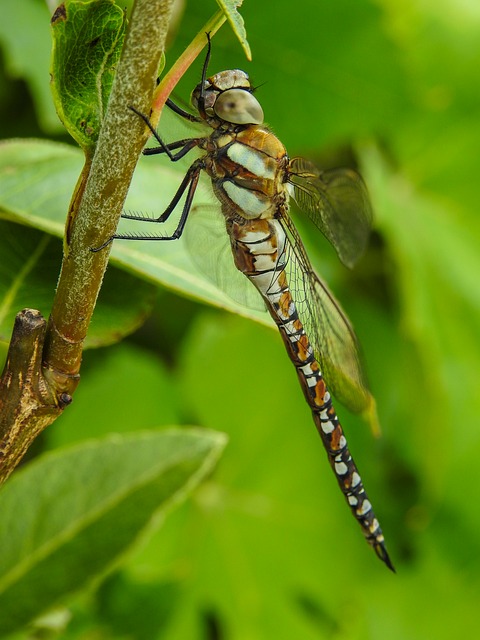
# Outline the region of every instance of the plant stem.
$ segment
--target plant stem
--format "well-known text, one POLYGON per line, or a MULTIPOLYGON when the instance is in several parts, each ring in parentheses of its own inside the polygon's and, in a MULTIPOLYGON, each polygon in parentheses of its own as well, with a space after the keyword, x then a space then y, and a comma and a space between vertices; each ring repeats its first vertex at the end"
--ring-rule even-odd
POLYGON ((90 249, 99 245, 115 232, 135 167, 147 137, 143 124, 127 107, 132 104, 144 112, 149 110, 173 0, 138 0, 135 4, 104 121, 82 199, 72 225, 69 247, 65 257, 47 332, 44 358, 47 368, 55 370, 61 366, 64 373, 77 375, 80 365, 82 348, 109 257, 109 249, 93 254, 90 249))
POLYGON ((75 212, 69 231, 69 244, 66 248, 57 290, 46 332, 45 322, 38 312, 25 311, 18 314, 10 347, 8 361, 0 383, 0 482, 6 478, 18 463, 31 442, 43 428, 55 420, 69 402, 78 383, 83 344, 108 262, 109 249, 94 254, 90 250, 114 234, 138 158, 148 136, 143 123, 127 107, 132 104, 144 113, 149 111, 167 31, 173 0, 136 0, 104 120, 90 170, 85 171, 85 185, 78 189, 73 207, 75 212))

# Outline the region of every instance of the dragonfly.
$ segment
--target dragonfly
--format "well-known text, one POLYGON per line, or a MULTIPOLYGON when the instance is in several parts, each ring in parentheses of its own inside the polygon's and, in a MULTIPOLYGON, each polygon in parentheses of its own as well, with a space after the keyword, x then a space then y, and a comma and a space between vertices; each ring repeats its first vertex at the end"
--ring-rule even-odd
POLYGON ((395 570, 387 551, 383 533, 369 500, 332 401, 331 391, 338 400, 356 413, 371 409, 374 400, 367 387, 360 360, 358 342, 351 324, 335 298, 314 270, 289 212, 289 202, 291 198, 334 247, 341 261, 351 268, 366 248, 372 217, 372 211, 365 183, 357 172, 349 169, 321 170, 305 159, 289 157, 283 144, 265 124, 263 111, 246 72, 238 69, 222 71, 207 78, 211 47, 209 40, 200 83, 193 89, 191 101, 195 114, 183 109, 169 98, 166 103, 177 115, 193 123, 207 125, 209 134, 165 143, 145 115, 132 106, 132 111, 146 123, 159 146, 144 149, 144 155, 164 154, 175 163, 195 148, 205 153, 192 162, 171 202, 160 216, 151 219, 137 213, 122 213, 123 218, 163 224, 177 208, 185 195, 177 226, 171 235, 117 233, 95 250, 102 249, 115 239, 168 241, 180 238, 187 222, 202 170, 209 176, 224 222, 222 233, 228 237, 234 265, 245 277, 244 281, 258 291, 284 342, 288 355, 296 369, 301 387, 340 488, 367 541, 389 569, 395 570))

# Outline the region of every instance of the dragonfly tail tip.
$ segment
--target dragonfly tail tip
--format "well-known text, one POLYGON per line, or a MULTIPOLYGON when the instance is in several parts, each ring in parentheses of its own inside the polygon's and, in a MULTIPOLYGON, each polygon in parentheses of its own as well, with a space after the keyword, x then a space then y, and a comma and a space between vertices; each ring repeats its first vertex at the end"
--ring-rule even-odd
POLYGON ((390 558, 384 543, 383 542, 379 542, 374 545, 374 549, 377 555, 393 573, 396 573, 396 570, 390 558))

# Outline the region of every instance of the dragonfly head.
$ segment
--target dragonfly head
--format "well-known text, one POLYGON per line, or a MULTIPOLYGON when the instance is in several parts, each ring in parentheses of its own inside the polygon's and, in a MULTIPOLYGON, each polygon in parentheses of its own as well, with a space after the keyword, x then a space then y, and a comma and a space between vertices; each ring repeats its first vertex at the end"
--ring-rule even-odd
POLYGON ((253 94, 248 75, 243 71, 236 69, 220 72, 205 80, 204 84, 200 83, 193 91, 191 100, 194 108, 199 111, 201 116, 207 118, 213 118, 220 122, 244 125, 251 124, 262 124, 264 120, 264 114, 261 106, 253 94))

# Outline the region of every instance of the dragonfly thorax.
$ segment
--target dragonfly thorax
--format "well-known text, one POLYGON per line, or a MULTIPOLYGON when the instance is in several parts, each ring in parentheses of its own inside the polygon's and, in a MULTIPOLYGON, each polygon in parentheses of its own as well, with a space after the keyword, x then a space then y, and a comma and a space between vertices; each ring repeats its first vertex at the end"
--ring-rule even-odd
POLYGON ((235 69, 220 72, 209 78, 195 88, 192 94, 192 105, 197 109, 201 116, 208 120, 211 126, 219 126, 224 123, 243 125, 262 124, 264 120, 263 110, 257 99, 253 96, 248 74, 241 70, 235 69))

